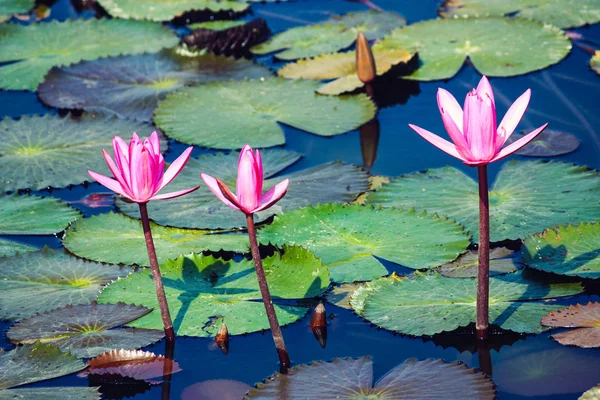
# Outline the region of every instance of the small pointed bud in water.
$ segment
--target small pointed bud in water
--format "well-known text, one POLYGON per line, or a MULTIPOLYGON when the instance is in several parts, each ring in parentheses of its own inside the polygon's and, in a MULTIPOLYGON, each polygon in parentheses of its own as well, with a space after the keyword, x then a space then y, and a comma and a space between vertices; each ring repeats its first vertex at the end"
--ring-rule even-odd
POLYGON ((312 317, 310 323, 311 328, 315 337, 323 349, 326 347, 327 337, 327 327, 325 307, 324 307, 323 303, 319 303, 313 312, 312 317))
POLYGON ((221 350, 225 355, 227 355, 229 351, 229 342, 228 331, 227 327, 225 323, 223 323, 220 328, 215 338, 215 342, 216 344, 221 350))
POLYGON ((356 68, 359 79, 366 84, 370 83, 376 78, 376 65, 372 51, 368 41, 362 32, 359 31, 356 44, 356 68))

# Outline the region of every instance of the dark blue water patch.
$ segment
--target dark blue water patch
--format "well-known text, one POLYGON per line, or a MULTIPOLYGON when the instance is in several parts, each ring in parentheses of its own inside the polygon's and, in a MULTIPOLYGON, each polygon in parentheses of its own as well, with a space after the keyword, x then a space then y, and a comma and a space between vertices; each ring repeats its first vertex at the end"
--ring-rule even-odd
POLYGON ((0 104, 2 105, 0 108, 0 120, 6 117, 10 117, 15 119, 25 115, 34 115, 55 114, 57 111, 42 104, 37 97, 36 92, 26 91, 14 91, 0 90, 0 104))
POLYGON ((0 238, 5 239, 11 240, 20 243, 25 244, 36 247, 40 249, 46 246, 51 248, 58 249, 62 248, 62 245, 60 239, 57 235, 0 235, 0 238))

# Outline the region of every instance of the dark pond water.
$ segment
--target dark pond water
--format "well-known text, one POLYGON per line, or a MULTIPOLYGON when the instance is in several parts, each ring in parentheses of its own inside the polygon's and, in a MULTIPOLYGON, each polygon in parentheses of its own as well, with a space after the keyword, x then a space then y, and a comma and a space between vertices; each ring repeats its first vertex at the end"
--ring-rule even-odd
MULTIPOLYGON (((510 103, 526 89, 531 87, 533 94, 529 109, 520 125, 521 129, 533 128, 549 121, 551 129, 569 132, 578 137, 582 144, 577 151, 557 159, 600 169, 600 135, 595 131, 600 124, 600 78, 588 68, 589 54, 575 46, 570 55, 558 65, 520 77, 491 79, 497 99, 498 114, 503 115, 510 103)), ((327 313, 331 315, 327 348, 321 348, 309 329, 309 317, 282 329, 294 364, 344 357, 373 356, 376 379, 408 358, 442 358, 448 361, 461 361, 472 367, 480 367, 480 356, 472 346, 472 336, 454 334, 425 339, 397 335, 372 326, 350 311, 326 303, 327 313)), ((584 391, 600 382, 600 350, 585 350, 563 347, 546 334, 519 337, 511 335, 494 338, 495 345, 491 352, 492 371, 500 399, 576 399, 584 391)), ((480 74, 468 65, 448 82, 418 83, 416 92, 403 104, 383 109, 379 111, 380 130, 379 151, 371 173, 392 176, 447 165, 456 167, 475 177, 476 171, 429 145, 407 127, 410 122, 438 133, 444 132, 435 101, 437 87, 443 87, 460 98, 480 80, 480 74)), ((277 359, 269 332, 230 338, 230 353, 226 356, 211 347, 211 340, 181 337, 177 339, 175 357, 183 370, 172 378, 171 399, 179 399, 185 388, 197 382, 216 379, 228 379, 253 384, 266 378, 277 369, 277 359)), ((363 165, 358 131, 326 139, 285 126, 286 148, 304 154, 303 159, 291 168, 297 170, 338 159, 351 164, 363 165)), ((339 0, 300 0, 295 2, 252 4, 252 13, 244 18, 263 17, 274 33, 296 26, 325 19, 332 13, 365 10, 362 4, 339 0)), ((57 112, 41 104, 34 93, 0 91, 0 115, 14 117, 28 114, 57 112)), ((437 0, 376 0, 383 9, 402 13, 410 23, 436 17, 437 0)), ((93 192, 104 191, 95 183, 86 188, 53 190, 52 195, 74 202, 93 192)), ((92 13, 78 14, 67 0, 59 0, 52 6, 52 19, 92 17, 92 13)), ((587 283, 587 294, 560 301, 565 304, 599 299, 600 286, 587 283)), ((88 386, 87 379, 70 376, 39 384, 88 386)), ((23 242, 60 247, 60 241, 54 237, 18 237, 23 242)), ((135 396, 136 399, 161 399, 163 388, 159 385, 135 396)), ((575 29, 589 39, 600 41, 600 26, 575 29)), ((173 142, 167 160, 180 153, 183 147, 173 142)), ((86 214, 105 212, 110 208, 92 209, 76 204, 86 214)), ((490 166, 491 181, 503 163, 498 161, 490 166)), ((164 342, 147 347, 157 353, 164 353, 164 342)), ((122 396, 131 394, 125 386, 115 393, 122 396)), ((2 347, 9 348, 10 344, 2 337, 2 347)), ((272 66, 270 56, 261 60, 272 66)), ((195 154, 208 151, 196 148, 195 154)), ((390 270, 402 269, 388 264, 390 270)))

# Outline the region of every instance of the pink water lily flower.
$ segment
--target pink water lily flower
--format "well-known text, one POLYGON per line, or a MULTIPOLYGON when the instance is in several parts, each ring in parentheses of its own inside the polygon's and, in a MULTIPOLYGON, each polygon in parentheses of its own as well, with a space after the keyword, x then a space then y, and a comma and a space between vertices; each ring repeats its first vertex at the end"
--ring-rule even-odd
POLYGON ((169 167, 165 173, 165 162, 160 150, 160 143, 156 130, 150 137, 142 142, 135 132, 131 139, 129 145, 121 138, 116 135, 113 139, 113 145, 115 160, 114 162, 106 150, 102 150, 106 162, 115 179, 91 171, 87 172, 92 178, 102 185, 136 203, 145 203, 151 200, 157 200, 173 198, 187 194, 199 188, 199 186, 170 193, 156 194, 175 178, 182 169, 190 157, 193 147, 187 148, 169 167))
POLYGON ((248 215, 264 210, 272 206, 285 195, 289 184, 289 179, 284 180, 263 194, 262 192, 263 184, 263 175, 262 160, 258 149, 255 154, 249 145, 245 145, 242 149, 238 161, 238 172, 236 188, 236 194, 233 194, 227 186, 220 180, 206 174, 202 173, 201 177, 212 192, 225 204, 248 215))
POLYGON ((545 124, 526 135, 522 138, 503 148, 506 141, 514 131, 526 110, 530 99, 531 93, 530 88, 518 98, 511 106, 496 129, 496 114, 494 98, 491 86, 487 78, 483 76, 477 87, 467 94, 464 105, 464 112, 455 98, 448 91, 438 88, 437 99, 438 105, 445 128, 454 144, 420 127, 410 124, 408 125, 421 136, 432 144, 448 154, 461 160, 466 164, 472 166, 484 165, 501 159, 515 152, 531 141, 546 128, 545 124))

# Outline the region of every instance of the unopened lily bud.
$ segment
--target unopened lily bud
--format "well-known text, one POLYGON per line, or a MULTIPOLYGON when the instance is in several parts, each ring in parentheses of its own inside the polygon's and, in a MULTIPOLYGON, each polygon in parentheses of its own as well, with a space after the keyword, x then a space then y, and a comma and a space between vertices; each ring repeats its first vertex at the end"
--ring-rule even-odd
POLYGON ((215 342, 217 345, 225 355, 227 355, 229 351, 229 340, 228 331, 227 327, 225 323, 223 323, 220 328, 216 336, 215 337, 215 342))
POLYGON ((321 347, 325 348, 327 339, 327 327, 325 307, 324 307, 323 303, 319 303, 313 312, 310 324, 312 330, 321 347))
POLYGON ((368 41, 362 32, 359 32, 357 37, 356 48, 356 68, 359 79, 366 84, 370 83, 376 78, 376 65, 372 51, 368 41))

